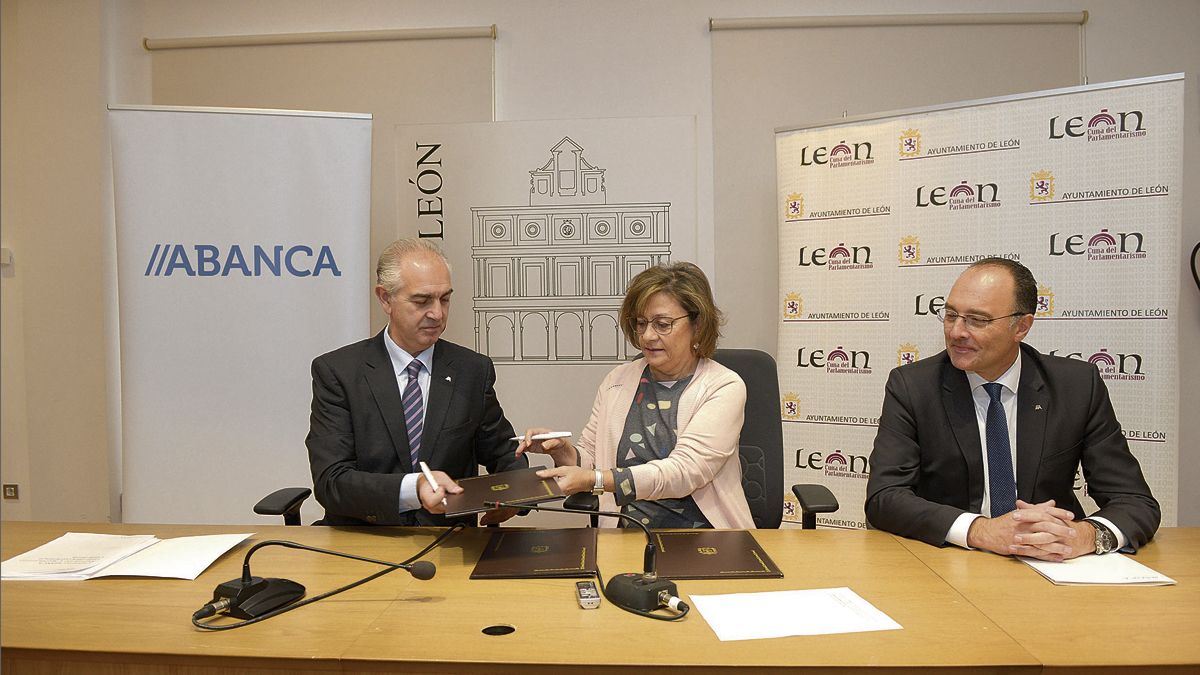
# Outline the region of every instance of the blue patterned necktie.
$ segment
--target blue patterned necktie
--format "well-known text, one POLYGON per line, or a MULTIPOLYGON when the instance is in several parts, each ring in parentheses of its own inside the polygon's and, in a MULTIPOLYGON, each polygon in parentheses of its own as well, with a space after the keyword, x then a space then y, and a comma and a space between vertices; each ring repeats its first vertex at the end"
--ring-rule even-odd
POLYGON ((422 394, 419 383, 418 377, 423 365, 421 361, 414 358, 406 368, 408 380, 402 396, 402 404, 409 443, 411 463, 413 472, 419 470, 421 437, 423 429, 423 409, 422 394))
POLYGON ((990 401, 986 414, 985 433, 987 445, 990 509, 993 518, 1015 510, 1015 496, 1016 490, 1006 415, 1000 399, 1003 384, 992 382, 983 385, 989 396, 990 401))

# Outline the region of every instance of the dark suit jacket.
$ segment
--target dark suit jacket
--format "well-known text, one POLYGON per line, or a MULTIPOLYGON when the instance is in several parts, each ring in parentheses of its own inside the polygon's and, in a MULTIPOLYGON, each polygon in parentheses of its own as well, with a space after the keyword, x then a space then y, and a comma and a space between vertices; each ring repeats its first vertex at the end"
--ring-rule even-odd
MULTIPOLYGON (((954 520, 964 512, 979 513, 983 496, 983 457, 975 409, 966 374, 953 366, 946 352, 891 371, 870 464, 865 516, 873 527, 941 546, 954 520)), ((1017 395, 1016 466, 1017 497, 1034 504, 1054 499, 1057 506, 1074 512, 1077 520, 1085 515, 1073 491, 1074 474, 1081 462, 1090 495, 1101 509, 1096 514, 1109 520, 1123 532, 1134 549, 1148 542, 1159 525, 1160 511, 1127 444, 1113 410, 1107 390, 1094 364, 1043 354, 1022 343, 1022 366, 1017 395)))
MULTIPOLYGON (((306 439, 316 497, 326 510, 324 525, 443 525, 452 521, 421 509, 401 514, 398 510, 400 488, 403 475, 420 469, 412 467, 398 381, 381 332, 373 337, 317 357, 312 364, 313 392, 309 433, 306 439)), ((514 429, 505 417, 494 392, 495 370, 490 358, 441 339, 435 347, 420 456, 433 470, 442 470, 455 479, 477 476, 481 463, 492 473, 529 466, 526 458, 515 458, 514 429)), ((473 515, 460 520, 474 525, 473 515)))

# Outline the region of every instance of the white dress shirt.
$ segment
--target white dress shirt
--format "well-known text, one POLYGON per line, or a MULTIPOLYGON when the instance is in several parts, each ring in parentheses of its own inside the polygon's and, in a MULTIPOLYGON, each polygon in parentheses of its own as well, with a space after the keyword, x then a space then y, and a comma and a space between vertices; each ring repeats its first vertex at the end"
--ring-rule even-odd
MULTIPOLYGON (((945 542, 969 549, 967 537, 970 526, 976 519, 990 513, 990 485, 986 435, 986 416, 991 400, 984 386, 989 382, 975 372, 966 372, 971 389, 980 439, 984 484, 980 513, 963 513, 955 520, 946 536, 945 542)), ((1022 360, 1019 349, 1014 364, 994 381, 1002 385, 1000 398, 1008 428, 1009 446, 1014 474, 1014 483, 1017 464, 1016 447, 1017 412, 1017 390, 1019 386, 1022 360)), ((1110 529, 1117 539, 1117 549, 1122 548, 1128 540, 1108 519, 1093 517, 1110 529)))

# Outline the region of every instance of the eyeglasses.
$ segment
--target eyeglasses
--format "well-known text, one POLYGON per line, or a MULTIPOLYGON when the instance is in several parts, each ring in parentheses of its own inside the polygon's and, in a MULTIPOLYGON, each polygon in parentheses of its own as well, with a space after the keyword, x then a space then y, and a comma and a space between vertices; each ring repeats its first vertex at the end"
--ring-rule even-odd
POLYGON ((950 326, 956 323, 959 318, 963 320, 968 329, 975 330, 982 330, 988 327, 992 322, 1007 318, 1024 315, 1024 312, 1018 312, 1008 315, 992 318, 986 318, 974 315, 964 314, 960 314, 952 310, 943 308, 933 312, 945 325, 950 326))
POLYGON ((643 335, 648 325, 660 336, 665 336, 671 333, 676 322, 682 319, 690 318, 692 314, 687 314, 677 317, 657 317, 651 320, 639 319, 635 321, 634 326, 636 335, 643 335))

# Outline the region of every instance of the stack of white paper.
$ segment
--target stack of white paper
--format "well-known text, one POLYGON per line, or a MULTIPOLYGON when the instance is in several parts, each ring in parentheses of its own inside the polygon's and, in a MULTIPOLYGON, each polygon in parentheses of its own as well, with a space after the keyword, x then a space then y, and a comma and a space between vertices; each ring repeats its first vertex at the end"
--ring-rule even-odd
POLYGON ((1119 553, 1112 553, 1103 555, 1087 555, 1061 562, 1049 562, 1023 558, 1024 562, 1056 585, 1074 585, 1087 584, 1110 585, 1173 585, 1175 581, 1119 553))
POLYGON ((721 641, 902 629, 900 625, 847 587, 824 589, 798 590, 701 596, 691 595, 690 599, 721 641))
POLYGON ((30 551, 14 557, 0 564, 0 577, 4 580, 79 580, 110 576, 143 576, 176 578, 193 580, 220 556, 251 535, 250 533, 198 536, 161 540, 151 535, 113 535, 71 532, 30 551))

